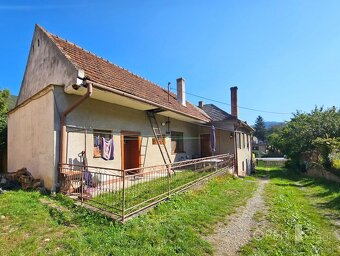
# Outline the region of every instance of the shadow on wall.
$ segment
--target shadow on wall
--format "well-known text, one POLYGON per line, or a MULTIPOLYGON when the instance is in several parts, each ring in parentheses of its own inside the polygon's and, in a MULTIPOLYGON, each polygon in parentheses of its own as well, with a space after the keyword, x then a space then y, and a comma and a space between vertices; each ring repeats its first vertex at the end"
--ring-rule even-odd
POLYGON ((69 158, 68 164, 69 162, 69 164, 78 165, 83 165, 83 162, 81 161, 77 158, 71 159, 73 158, 69 158))

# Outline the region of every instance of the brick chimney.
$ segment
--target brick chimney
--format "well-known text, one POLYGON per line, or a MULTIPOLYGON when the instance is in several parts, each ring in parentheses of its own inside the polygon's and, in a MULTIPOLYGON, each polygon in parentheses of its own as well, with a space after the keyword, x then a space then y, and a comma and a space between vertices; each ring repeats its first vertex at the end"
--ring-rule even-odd
POLYGON ((202 109, 204 105, 204 102, 203 101, 199 101, 198 106, 198 107, 202 109))
POLYGON ((235 86, 230 88, 231 92, 231 115, 237 118, 238 116, 238 107, 237 92, 238 88, 235 86))
POLYGON ((177 81, 177 100, 184 106, 186 106, 186 102, 185 87, 185 82, 184 78, 179 78, 175 81, 177 81))

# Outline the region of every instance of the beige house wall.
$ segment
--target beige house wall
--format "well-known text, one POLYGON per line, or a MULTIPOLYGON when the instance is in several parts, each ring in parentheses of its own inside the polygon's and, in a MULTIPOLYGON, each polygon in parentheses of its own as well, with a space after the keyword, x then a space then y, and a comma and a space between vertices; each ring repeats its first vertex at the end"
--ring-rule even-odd
MULTIPOLYGON (((228 153, 233 154, 235 153, 234 148, 235 150, 234 143, 234 124, 230 121, 220 121, 214 123, 215 128, 216 140, 216 154, 221 154, 228 153)), ((242 176, 250 175, 251 169, 251 136, 248 131, 244 130, 236 133, 241 135, 241 149, 237 141, 237 151, 238 173, 241 177, 242 176), (248 148, 246 140, 245 143, 245 147, 243 147, 243 133, 247 141, 248 138, 248 148)), ((200 130, 200 134, 210 134, 210 127, 201 127, 200 130)), ((238 135, 236 137, 238 141, 238 135)))
POLYGON ((71 85, 76 83, 77 79, 78 71, 66 58, 52 41, 48 37, 45 32, 42 31, 40 27, 36 26, 32 40, 23 80, 21 86, 18 98, 17 103, 20 104, 40 91, 50 84, 65 85, 71 85))
POLYGON ((52 189, 56 179, 54 165, 54 140, 53 133, 54 127, 53 92, 49 90, 46 92, 42 92, 43 95, 23 106, 10 113, 8 117, 8 172, 14 172, 21 168, 25 167, 35 178, 39 178, 43 180, 44 184, 48 189, 52 189))
MULTIPOLYGON (((67 163, 72 164, 83 164, 79 153, 86 149, 89 165, 117 169, 122 169, 121 134, 125 131, 137 132, 141 134, 142 144, 148 146, 141 148, 141 163, 145 167, 164 163, 157 144, 152 144, 153 133, 146 112, 92 99, 88 99, 67 116, 67 163), (115 146, 114 160, 107 160, 93 157, 93 147, 94 141, 93 130, 105 130, 111 133, 115 146)), ((48 189, 54 190, 56 185, 59 159, 59 145, 60 117, 62 112, 77 100, 79 96, 65 94, 62 86, 54 86, 54 90, 47 91, 47 93, 40 96, 10 113, 8 123, 9 127, 8 136, 8 168, 10 172, 25 167, 32 173, 34 177, 42 179, 48 189)), ((209 133, 211 128, 169 118, 170 125, 160 126, 163 134, 167 134, 166 139, 166 146, 173 162, 200 156, 200 134, 209 133), (169 131, 183 132, 184 144, 184 152, 171 154, 171 140, 169 131)), ((231 132, 216 128, 216 154, 234 153, 233 139, 229 136, 231 132)), ((249 143, 249 148, 238 149, 239 175, 245 175, 250 172, 251 146, 249 143), (242 160, 248 166, 242 172, 242 160)), ((167 117, 155 115, 159 124, 167 122, 167 117)))
MULTIPOLYGON (((92 99, 88 99, 69 114, 66 121, 68 128, 68 133, 67 160, 69 164, 79 164, 82 160, 79 156, 80 152, 86 149, 88 161, 88 165, 117 169, 122 169, 121 135, 123 131, 140 132, 142 145, 147 145, 147 147, 141 147, 141 157, 141 162, 142 166, 149 166, 163 164, 163 160, 157 144, 152 144, 153 133, 145 111, 141 111, 92 99), (102 130, 110 132, 114 141, 115 150, 114 151, 114 160, 105 160, 101 158, 93 158, 93 151, 94 139, 93 130, 102 130)), ((199 154, 198 129, 197 125, 173 119, 170 119, 170 131, 174 131, 183 132, 184 142, 184 153, 171 154, 171 139, 169 133, 166 138, 166 145, 172 161, 184 160, 193 156, 199 154)), ((56 88, 57 110, 61 112, 76 100, 77 96, 65 94, 61 88, 56 88)), ((167 126, 161 126, 161 122, 167 122, 167 117, 156 115, 157 120, 164 135, 167 131, 167 126)), ((58 139, 59 124, 57 122, 55 128, 56 134, 58 139)), ((56 151, 59 151, 59 144, 56 140, 56 151)))
MULTIPOLYGON (((216 146, 216 150, 215 154, 226 154, 224 153, 234 154, 234 146, 233 137, 230 137, 230 133, 234 134, 233 133, 225 130, 220 129, 215 126, 216 146)), ((211 129, 209 127, 205 127, 201 126, 199 131, 199 135, 204 134, 209 134, 211 133, 211 129)), ((201 147, 199 143, 199 148, 201 147)))
MULTIPOLYGON (((242 132, 237 132, 241 137, 241 144, 240 146, 238 142, 237 144, 238 172, 239 175, 242 176, 250 175, 251 171, 251 137, 248 133, 242 132), (244 138, 245 138, 245 142, 243 143, 244 138), (248 139, 248 143, 247 145, 247 141, 248 139)), ((238 135, 237 138, 238 140, 238 135)))

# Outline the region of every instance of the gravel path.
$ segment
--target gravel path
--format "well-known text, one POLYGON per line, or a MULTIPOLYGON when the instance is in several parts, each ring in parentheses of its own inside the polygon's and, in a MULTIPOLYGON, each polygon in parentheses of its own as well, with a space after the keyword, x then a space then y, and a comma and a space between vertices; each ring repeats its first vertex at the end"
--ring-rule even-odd
POLYGON ((237 255, 240 248, 251 240, 254 229, 257 227, 257 222, 253 218, 254 214, 258 211, 265 212, 265 206, 262 194, 265 184, 269 181, 265 180, 259 180, 259 185, 252 198, 249 199, 246 205, 237 209, 236 212, 229 216, 226 220, 226 224, 222 223, 217 224, 215 231, 215 233, 205 238, 214 246, 215 250, 215 255, 219 256, 224 255, 237 255))

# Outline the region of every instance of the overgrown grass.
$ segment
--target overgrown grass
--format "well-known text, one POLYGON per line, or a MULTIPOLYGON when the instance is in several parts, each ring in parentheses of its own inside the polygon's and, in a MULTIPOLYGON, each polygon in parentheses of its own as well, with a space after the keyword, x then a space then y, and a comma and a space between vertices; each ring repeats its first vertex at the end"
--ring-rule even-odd
POLYGON ((243 255, 340 255, 340 251, 338 246, 339 242, 335 236, 334 229, 329 218, 336 219, 340 217, 339 209, 340 205, 340 188, 339 184, 321 179, 316 179, 305 177, 290 169, 275 167, 262 167, 257 170, 257 176, 270 176, 271 182, 266 186, 265 193, 266 201, 269 207, 269 212, 267 218, 269 222, 264 229, 257 232, 257 236, 247 245, 242 250, 243 255))
POLYGON ((41 196, 35 192, 10 192, 0 195, 0 214, 6 217, 0 221, 0 255, 44 255, 48 254, 59 255, 173 255, 177 254, 186 255, 204 255, 213 253, 210 245, 202 239, 201 234, 209 233, 215 223, 222 220, 237 207, 246 202, 256 188, 256 182, 247 182, 247 179, 235 179, 229 176, 224 176, 213 179, 200 188, 172 197, 170 201, 161 204, 146 214, 133 219, 123 225, 112 221, 95 213, 90 213, 86 209, 76 206, 68 199, 58 194, 57 199, 41 196), (64 208, 53 207, 40 203, 41 198, 51 201, 52 205, 63 206, 64 208))

